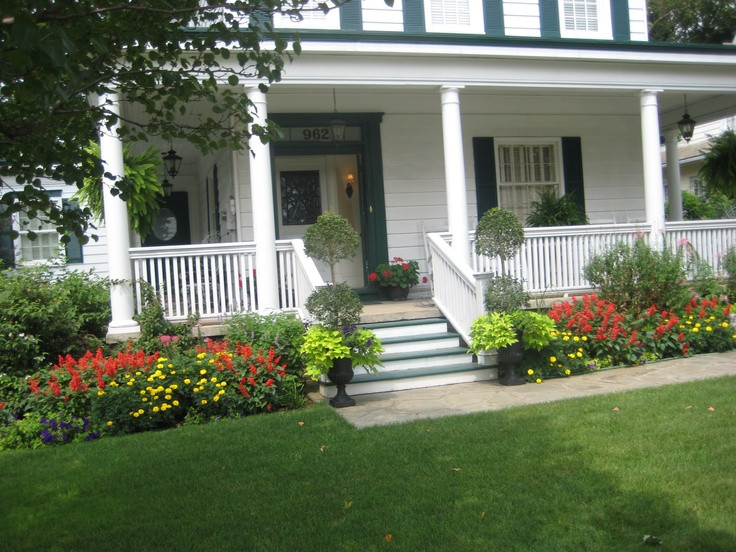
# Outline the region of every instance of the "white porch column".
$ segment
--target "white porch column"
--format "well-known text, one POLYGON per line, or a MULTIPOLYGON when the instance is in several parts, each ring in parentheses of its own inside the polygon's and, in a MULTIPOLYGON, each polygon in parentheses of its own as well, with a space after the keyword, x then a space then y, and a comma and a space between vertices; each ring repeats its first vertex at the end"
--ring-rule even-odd
MULTIPOLYGON (((256 246, 257 296, 259 311, 270 311, 279 309, 277 256, 276 251, 276 235, 274 215, 270 146, 261 142, 259 137, 250 137, 249 146, 253 155, 249 157, 250 180, 252 204, 254 239, 256 246)), ((266 95, 257 88, 252 88, 246 93, 254 106, 255 112, 253 123, 264 126, 267 115, 266 95)))
MULTIPOLYGON (((115 339, 124 339, 128 336, 140 332, 140 326, 133 320, 134 310, 134 296, 132 286, 132 272, 129 252, 130 238, 127 205, 119 196, 113 196, 111 190, 116 180, 124 175, 123 152, 123 145, 117 133, 119 121, 109 129, 103 126, 99 129, 100 155, 103 165, 103 172, 111 174, 111 178, 103 176, 103 204, 108 243, 107 250, 109 273, 110 280, 120 282, 114 283, 110 287, 111 319, 108 329, 108 337, 115 339)), ((100 97, 100 105, 106 105, 111 112, 119 115, 119 94, 108 94, 100 97)))
POLYGON ((441 91, 443 142, 447 206, 449 231, 452 236, 452 249, 459 262, 470 263, 469 229, 465 169, 459 93, 460 86, 442 86, 441 91))
POLYGON ((659 119, 658 110, 657 94, 660 90, 645 90, 641 92, 640 103, 640 114, 641 120, 645 199, 646 220, 651 226, 650 243, 653 248, 660 249, 664 242, 665 217, 663 184, 661 164, 659 119))
POLYGON ((681 176, 679 162, 678 141, 679 135, 679 131, 671 131, 665 134, 665 145, 666 153, 668 193, 669 215, 669 220, 674 221, 683 221, 683 215, 681 176))

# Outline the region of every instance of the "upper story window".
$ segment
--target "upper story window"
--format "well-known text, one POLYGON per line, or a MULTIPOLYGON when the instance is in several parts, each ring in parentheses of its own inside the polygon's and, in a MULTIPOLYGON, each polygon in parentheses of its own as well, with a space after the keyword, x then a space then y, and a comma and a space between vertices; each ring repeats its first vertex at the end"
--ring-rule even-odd
POLYGON ((483 0, 424 0, 425 24, 427 32, 485 34, 483 13, 483 0))
POLYGON ((308 0, 305 4, 301 5, 301 18, 280 14, 273 14, 273 24, 274 28, 323 29, 321 30, 340 30, 340 13, 339 9, 335 7, 325 14, 318 5, 325 3, 324 0, 308 0))
POLYGON ((560 0, 559 4, 560 22, 560 30, 562 38, 588 38, 611 39, 612 35, 610 0, 560 0))

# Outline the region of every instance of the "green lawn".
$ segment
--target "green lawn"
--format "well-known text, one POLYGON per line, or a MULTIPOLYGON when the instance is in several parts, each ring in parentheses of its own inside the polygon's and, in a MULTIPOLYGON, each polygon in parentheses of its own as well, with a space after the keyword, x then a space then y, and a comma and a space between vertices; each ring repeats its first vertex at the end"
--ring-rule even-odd
POLYGON ((256 417, 32 451, 0 452, 0 550, 65 551, 211 551, 382 550, 513 551, 643 550, 645 533, 662 538, 661 551, 736 551, 736 377, 729 378, 389 427, 355 430, 324 405, 256 417))

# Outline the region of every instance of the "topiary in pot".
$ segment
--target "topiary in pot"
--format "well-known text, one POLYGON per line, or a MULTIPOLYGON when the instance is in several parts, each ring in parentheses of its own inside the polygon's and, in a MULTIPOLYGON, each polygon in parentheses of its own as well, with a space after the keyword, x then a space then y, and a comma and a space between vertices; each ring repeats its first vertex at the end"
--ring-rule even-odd
POLYGON ((335 266, 339 261, 353 258, 356 254, 360 244, 358 235, 346 218, 332 212, 328 212, 319 216, 315 224, 311 225, 307 230, 304 237, 305 251, 308 256, 324 262, 330 267, 331 281, 335 283, 335 266))
POLYGON ((523 225, 517 216, 509 211, 494 207, 483 214, 476 228, 476 241, 475 248, 477 253, 491 257, 500 256, 503 265, 507 259, 517 253, 523 244, 525 239, 523 225))

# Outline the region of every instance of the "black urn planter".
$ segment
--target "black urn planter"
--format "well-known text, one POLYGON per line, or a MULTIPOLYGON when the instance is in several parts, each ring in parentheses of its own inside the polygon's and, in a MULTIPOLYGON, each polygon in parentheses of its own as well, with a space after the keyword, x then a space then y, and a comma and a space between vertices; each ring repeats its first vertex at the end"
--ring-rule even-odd
POLYGON ((520 336, 518 341, 506 347, 502 347, 497 350, 500 376, 498 381, 502 385, 508 386, 525 384, 526 380, 519 373, 519 365, 523 357, 523 350, 520 336))
POLYGON ((409 287, 393 286, 387 286, 383 288, 385 294, 390 300, 395 301, 399 301, 406 300, 408 297, 410 289, 409 287))
POLYGON ((342 408, 356 405, 356 401, 346 393, 346 386, 352 379, 354 374, 352 366, 352 358, 339 358, 333 359, 333 367, 327 372, 327 376, 330 381, 336 385, 337 391, 337 395, 329 400, 329 404, 335 408, 342 408))

